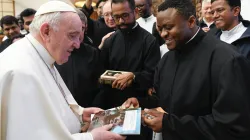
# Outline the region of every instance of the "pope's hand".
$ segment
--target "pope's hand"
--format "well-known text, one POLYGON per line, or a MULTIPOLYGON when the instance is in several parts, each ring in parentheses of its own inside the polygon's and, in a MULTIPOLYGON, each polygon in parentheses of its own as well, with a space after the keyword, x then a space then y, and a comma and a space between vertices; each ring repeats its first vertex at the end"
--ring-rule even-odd
POLYGON ((89 107, 91 108, 84 108, 82 118, 83 122, 90 122, 91 120, 91 114, 95 114, 101 111, 104 111, 102 109, 94 107, 89 107))
POLYGON ((124 140, 127 138, 125 137, 114 133, 109 131, 113 126, 113 124, 108 124, 110 125, 106 125, 92 130, 91 133, 93 137, 93 140, 124 140))
POLYGON ((116 80, 112 83, 112 88, 116 88, 122 90, 131 85, 134 78, 134 74, 131 72, 126 72, 128 73, 118 74, 120 75, 116 76, 116 80))
POLYGON ((122 108, 126 109, 127 108, 131 107, 132 106, 136 108, 140 107, 139 106, 139 103, 137 99, 135 98, 130 98, 128 99, 122 104, 122 108))
POLYGON ((162 128, 162 121, 164 113, 160 112, 155 109, 144 109, 144 110, 146 114, 143 113, 143 122, 155 132, 161 132, 162 128))

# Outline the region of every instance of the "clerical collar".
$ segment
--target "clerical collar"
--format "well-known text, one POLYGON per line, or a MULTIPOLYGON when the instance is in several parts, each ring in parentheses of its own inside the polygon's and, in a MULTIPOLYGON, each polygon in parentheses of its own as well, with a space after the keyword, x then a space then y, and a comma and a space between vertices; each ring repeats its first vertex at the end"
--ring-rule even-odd
POLYGON ((186 45, 188 43, 195 38, 195 37, 198 33, 200 29, 200 28, 199 26, 197 31, 191 39, 187 42, 186 41, 186 45))
POLYGON ((222 33, 220 37, 221 40, 225 42, 230 43, 230 44, 242 36, 242 35, 246 30, 247 29, 242 23, 241 21, 240 23, 230 30, 228 31, 222 31, 222 33))
POLYGON ((136 21, 135 24, 132 29, 135 29, 138 25, 138 23, 136 21))
POLYGON ((152 15, 146 18, 141 18, 145 20, 145 22, 149 21, 154 18, 154 17, 153 13, 152 15))
POLYGON ((210 23, 206 21, 206 20, 203 16, 203 20, 205 24, 209 27, 215 22, 210 22, 210 23))
POLYGON ((46 47, 44 47, 30 34, 26 35, 25 37, 29 38, 28 39, 33 45, 39 54, 47 65, 51 67, 49 68, 53 68, 53 65, 55 61, 53 58, 45 48, 46 47))

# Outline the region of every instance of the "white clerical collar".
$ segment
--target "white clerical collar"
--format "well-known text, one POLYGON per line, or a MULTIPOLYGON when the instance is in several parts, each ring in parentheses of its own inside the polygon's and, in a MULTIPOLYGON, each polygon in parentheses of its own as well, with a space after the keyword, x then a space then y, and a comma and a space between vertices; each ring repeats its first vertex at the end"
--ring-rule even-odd
POLYGON ((230 30, 228 31, 224 30, 226 31, 222 31, 222 35, 223 34, 227 36, 230 36, 236 34, 240 29, 244 28, 244 26, 241 21, 240 23, 230 30))
POLYGON ((141 18, 145 20, 145 22, 149 21, 154 18, 154 17, 153 13, 152 15, 146 18, 141 18))
POLYGON ((222 31, 222 33, 220 37, 221 40, 230 44, 240 38, 242 35, 247 29, 242 23, 241 21, 240 23, 230 30, 228 31, 222 31))
POLYGON ((194 36, 189 40, 186 44, 188 43, 195 38, 195 37, 198 33, 200 29, 200 27, 198 27, 198 29, 194 36))
POLYGON ((39 54, 48 66, 50 66, 50 68, 53 68, 53 65, 55 61, 54 59, 45 48, 45 47, 40 44, 31 34, 29 34, 24 37, 27 37, 30 42, 35 48, 39 54))
POLYGON ((132 29, 136 28, 138 24, 136 21, 135 24, 132 29))
POLYGON ((206 21, 206 20, 203 16, 203 20, 205 24, 209 27, 215 22, 210 22, 210 23, 206 21))

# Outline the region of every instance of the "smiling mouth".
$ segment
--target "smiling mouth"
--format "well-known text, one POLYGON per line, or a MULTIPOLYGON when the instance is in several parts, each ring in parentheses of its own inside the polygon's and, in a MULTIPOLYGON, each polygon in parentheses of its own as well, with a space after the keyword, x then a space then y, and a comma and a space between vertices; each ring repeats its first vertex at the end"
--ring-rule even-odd
POLYGON ((165 43, 168 44, 172 42, 172 39, 166 39, 165 43))

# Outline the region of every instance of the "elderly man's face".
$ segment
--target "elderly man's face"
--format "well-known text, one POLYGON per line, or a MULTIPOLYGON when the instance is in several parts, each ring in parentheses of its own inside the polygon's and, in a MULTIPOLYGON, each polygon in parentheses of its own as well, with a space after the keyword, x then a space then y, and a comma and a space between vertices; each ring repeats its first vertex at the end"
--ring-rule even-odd
POLYGON ((68 61, 68 57, 72 54, 71 53, 75 48, 78 49, 80 45, 81 40, 80 40, 82 33, 82 23, 78 15, 75 13, 67 12, 69 13, 64 13, 61 15, 62 17, 58 26, 58 30, 48 29, 50 30, 49 33, 48 38, 50 39, 46 39, 46 46, 50 54, 55 60, 59 65, 64 63, 68 61))
POLYGON ((113 18, 112 17, 111 3, 112 2, 108 1, 103 5, 103 14, 104 20, 106 25, 111 28, 115 28, 116 26, 116 25, 113 18))
POLYGON ((211 8, 211 3, 209 2, 203 2, 202 5, 202 10, 201 8, 202 16, 203 17, 207 20, 208 20, 212 19, 211 8))

